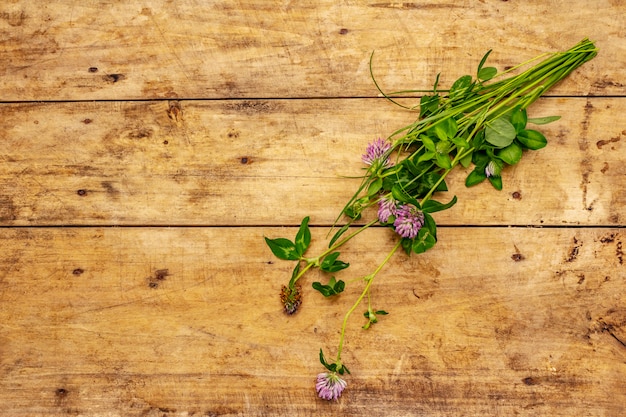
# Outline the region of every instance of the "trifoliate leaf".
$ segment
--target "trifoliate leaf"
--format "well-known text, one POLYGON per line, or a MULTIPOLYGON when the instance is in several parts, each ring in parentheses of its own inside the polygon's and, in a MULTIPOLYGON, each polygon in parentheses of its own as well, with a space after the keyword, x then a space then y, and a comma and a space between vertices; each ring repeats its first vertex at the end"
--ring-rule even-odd
POLYGON ((333 252, 325 257, 320 266, 320 270, 327 272, 336 272, 343 269, 349 267, 349 264, 344 262, 337 259, 341 252, 333 252))

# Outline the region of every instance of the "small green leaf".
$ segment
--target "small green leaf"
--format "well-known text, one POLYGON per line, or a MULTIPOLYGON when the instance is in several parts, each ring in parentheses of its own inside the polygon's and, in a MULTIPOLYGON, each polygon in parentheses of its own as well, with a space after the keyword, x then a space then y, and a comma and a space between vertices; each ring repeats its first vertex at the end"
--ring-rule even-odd
POLYGON ((448 117, 436 123, 429 131, 442 141, 445 141, 455 136, 458 130, 458 126, 455 119, 452 117, 448 117))
POLYGON ((284 238, 270 239, 266 237, 265 240, 267 244, 270 248, 274 255, 280 259, 287 260, 297 260, 301 258, 298 252, 294 243, 289 240, 284 238))
POLYGON ((382 187, 383 183, 383 179, 381 178, 377 178, 377 179, 371 182, 368 188, 367 195, 370 197, 374 196, 382 187))
POLYGON ((499 175, 498 177, 490 177, 488 178, 492 185, 496 190, 502 190, 503 185, 502 183, 502 179, 499 175))
POLYGON ((488 57, 492 51, 493 50, 490 50, 486 52, 483 57, 482 57, 477 69, 477 74, 479 74, 485 64, 488 57))
POLYGON ((545 137, 542 133, 535 130, 523 130, 517 134, 517 138, 522 145, 527 148, 533 150, 537 150, 542 148, 547 145, 547 141, 545 137))
POLYGON ((401 246, 402 244, 402 248, 407 255, 410 255, 411 253, 411 248, 413 245, 413 239, 410 239, 406 237, 403 237, 400 241, 401 246))
POLYGON ((507 120, 503 117, 499 118, 486 123, 485 136, 486 141, 495 146, 503 148, 511 144, 515 138, 517 133, 514 126, 507 120))
POLYGON ((418 208, 420 208, 420 205, 418 201, 414 198, 407 194, 400 186, 396 185, 394 185, 392 189, 392 195, 394 199, 402 203, 408 203, 412 204, 418 208))
POLYGON ((308 226, 309 218, 307 215, 302 221, 298 231, 296 235, 295 242, 295 246, 297 253, 301 256, 304 254, 310 243, 311 239, 311 234, 308 226))
POLYGON ((541 125, 550 123, 560 119, 562 117, 560 116, 546 116, 548 117, 533 118, 529 118, 527 122, 531 123, 538 125, 541 125))
POLYGON ((320 266, 320 269, 326 272, 335 272, 349 267, 349 264, 341 261, 337 259, 340 254, 339 252, 333 252, 325 257, 323 261, 320 266))
POLYGON ((319 282, 313 282, 312 287, 326 297, 330 297, 338 294, 344 291, 345 287, 345 282, 341 280, 337 281, 336 282, 335 277, 331 277, 327 285, 322 284, 319 282))
POLYGON ((435 80, 433 87, 433 92, 437 93, 438 85, 441 73, 438 73, 435 80))
POLYGON ((437 241, 435 237, 426 228, 422 228, 419 232, 412 245, 412 251, 418 254, 422 253, 431 248, 435 245, 437 241))
POLYGON ((425 161, 429 161, 435 157, 436 152, 432 151, 429 151, 425 152, 418 158, 417 163, 420 163, 425 161))
POLYGON ((477 77, 482 81, 487 81, 491 79, 496 76, 497 72, 497 69, 493 67, 484 67, 479 70, 477 77))
POLYGON ((320 362, 328 371, 333 372, 337 372, 343 375, 344 371, 350 373, 346 367, 342 365, 338 370, 337 368, 337 364, 335 363, 330 364, 326 362, 322 349, 320 349, 319 358, 320 362))
POLYGON ((437 230, 436 223, 433 218, 429 213, 424 213, 424 226, 436 240, 437 234, 437 230))
POLYGON ((462 158, 461 157, 460 163, 464 168, 468 168, 470 165, 472 161, 472 158, 473 152, 470 152, 462 158))
POLYGON ((320 349, 319 356, 319 358, 321 363, 324 367, 328 368, 328 365, 325 359, 322 349, 320 349))
POLYGON ((328 246, 329 248, 332 247, 335 242, 349 229, 350 225, 348 224, 347 224, 343 226, 338 230, 330 241, 328 246))
POLYGON ((439 95, 434 95, 432 96, 423 96, 420 100, 420 118, 421 118, 436 111, 438 107, 439 103, 439 95))
POLYGON ((469 147, 469 143, 467 142, 466 138, 461 137, 457 136, 454 136, 449 139, 457 146, 457 147, 463 149, 469 147))
POLYGON ((420 175, 421 171, 410 158, 408 158, 403 161, 402 161, 401 165, 406 166, 407 169, 415 176, 420 175))
POLYGON ((472 86, 472 79, 470 75, 465 75, 456 80, 451 87, 449 92, 449 96, 451 100, 458 98, 466 93, 472 86))
POLYGON ((500 150, 497 155, 501 160, 510 165, 514 165, 521 159, 522 155, 522 148, 514 141, 512 144, 500 150))
POLYGON ((378 321, 376 316, 379 315, 385 315, 389 314, 384 310, 380 310, 374 311, 371 308, 366 311, 363 314, 366 319, 368 319, 368 323, 367 323, 361 328, 366 329, 367 329, 373 324, 377 323, 378 321))
POLYGON ((350 264, 337 260, 331 266, 326 269, 322 269, 326 272, 335 272, 348 268, 350 264))
POLYGON ((293 287, 294 283, 295 285, 296 278, 298 275, 300 271, 300 262, 297 262, 292 273, 292 276, 288 286, 293 287))
POLYGON ((470 187, 478 184, 484 181, 487 177, 485 173, 484 172, 484 166, 481 170, 479 167, 476 167, 468 176, 466 179, 465 184, 468 187, 470 187))
POLYGON ((455 195, 452 200, 446 204, 441 203, 437 201, 431 199, 424 202, 422 206, 422 210, 426 213, 432 213, 448 209, 457 203, 457 199, 455 195))
POLYGON ((344 212, 345 215, 353 220, 359 220, 361 217, 362 206, 357 202, 355 202, 355 203, 345 209, 344 212))
POLYGON ((439 182, 439 184, 435 190, 435 192, 448 191, 447 185, 445 180, 441 180, 441 175, 435 172, 430 172, 426 173, 423 177, 425 183, 429 189, 434 187, 437 182, 439 182))
POLYGON ((425 135, 421 135, 419 138, 422 142, 427 150, 431 152, 436 152, 436 147, 434 142, 430 137, 425 135))
POLYGON ((526 109, 517 109, 512 112, 511 117, 511 123, 515 128, 516 132, 518 133, 524 129, 525 129, 528 120, 527 115, 526 109))
POLYGON ((437 165, 438 166, 444 169, 450 169, 452 165, 451 166, 451 161, 449 155, 447 154, 435 153, 435 161, 437 165))
POLYGON ((320 267, 323 268, 326 266, 329 266, 333 264, 340 254, 340 252, 334 252, 326 256, 322 262, 320 267))
POLYGON ((485 169, 484 168, 488 163, 490 159, 490 156, 485 153, 487 152, 481 151, 483 152, 477 151, 473 153, 472 163, 473 162, 477 167, 481 167, 481 169, 485 169))
POLYGON ((313 288, 321 293, 324 297, 328 297, 332 295, 328 286, 324 285, 319 282, 313 282, 312 284, 312 288, 313 288))

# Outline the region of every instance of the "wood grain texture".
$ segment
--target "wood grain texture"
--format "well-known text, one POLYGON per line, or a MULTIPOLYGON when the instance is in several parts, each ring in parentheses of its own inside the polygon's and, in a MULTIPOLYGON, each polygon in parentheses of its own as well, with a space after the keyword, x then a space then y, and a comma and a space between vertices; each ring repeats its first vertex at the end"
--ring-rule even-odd
MULTIPOLYGON (((230 225, 299 224, 301 218, 310 214, 315 224, 330 224, 359 181, 341 177, 361 175, 360 156, 368 142, 413 121, 414 114, 398 108, 381 99, 354 99, 350 100, 254 100, 39 104, 15 104, 0 106, 0 116, 8 128, 0 132, 0 140, 6 145, 0 167, 0 185, 4 191, 0 201, 0 218, 5 225, 92 225, 96 224, 230 225)), ((520 164, 503 173, 505 188, 499 193, 486 183, 468 190, 463 183, 468 172, 461 169, 447 180, 452 192, 439 198, 447 200, 456 194, 460 202, 454 209, 437 216, 442 224, 595 225, 619 225, 626 219, 626 172, 622 162, 626 137, 626 126, 614 123, 626 112, 626 103, 621 99, 542 99, 530 110, 533 116, 560 114, 563 119, 550 125, 537 127, 550 139, 549 147, 526 155, 520 164)))
MULTIPOLYGON (((319 348, 335 352, 341 315, 362 286, 356 281, 331 306, 307 286, 302 310, 293 316, 283 315, 278 298, 279 286, 288 279, 290 266, 275 260, 268 249, 259 244, 264 235, 295 234, 295 229, 275 228, 32 228, 0 230, 4 255, 0 260, 0 360, 1 415, 122 415, 126 416, 251 415, 324 415, 328 414, 386 416, 429 415, 618 416, 626 403, 626 349, 624 267, 621 253, 623 229, 560 229, 442 228, 440 245, 420 257, 397 256, 373 285, 374 305, 391 313, 368 331, 360 329, 362 317, 357 313, 350 321, 344 359, 352 370, 348 390, 338 405, 315 397, 312 382, 320 367, 316 360, 319 348)), ((368 273, 394 243, 389 230, 377 228, 349 246, 350 256, 358 259, 344 279, 368 273)), ((313 229, 314 237, 326 232, 322 227, 313 229)), ((320 277, 312 274, 306 284, 320 277)))
POLYGON ((576 73, 551 93, 562 95, 625 95, 623 70, 626 66, 626 6, 621 0, 575 1, 565 3, 540 1, 454 0, 420 2, 342 1, 333 0, 268 2, 264 0, 218 1, 179 1, 155 0, 145 3, 59 0, 54 2, 9 0, 0 5, 0 98, 9 101, 174 98, 339 97, 377 95, 368 76, 368 60, 372 51, 376 51, 375 69, 379 80, 388 91, 431 88, 437 73, 442 72, 441 86, 449 85, 462 74, 472 74, 484 53, 493 48, 492 62, 501 69, 524 61, 544 52, 565 50, 587 36, 596 42, 602 53, 582 71, 576 73))
POLYGON ((623 247, 626 212, 625 129, 626 5, 623 0, 571 1, 436 0, 399 2, 337 0, 268 2, 264 0, 35 1, 9 0, 0 3, 0 354, 0 416, 172 417, 207 416, 557 416, 618 417, 626 410, 626 280, 623 247), (357 183, 347 177, 361 173, 360 155, 367 143, 413 121, 414 116, 379 98, 369 76, 368 61, 373 50, 375 76, 386 91, 430 88, 439 71, 443 88, 474 69, 487 49, 493 66, 503 69, 544 52, 566 49, 586 36, 595 41, 601 52, 529 109, 532 116, 562 115, 562 120, 540 128, 550 140, 547 149, 527 154, 519 165, 504 172, 504 188, 500 193, 485 184, 466 190, 462 169, 447 178, 451 193, 460 200, 453 209, 437 214, 439 243, 420 256, 396 255, 373 284, 373 305, 391 313, 366 332, 359 308, 350 320, 343 359, 351 371, 346 392, 336 404, 318 399, 314 389, 320 347, 333 357, 343 316, 361 289, 360 277, 372 272, 395 242, 390 230, 375 226, 341 249, 351 268, 336 275, 349 283, 341 297, 327 301, 311 290, 311 282, 327 278, 313 272, 304 281, 304 304, 294 317, 283 314, 278 296, 294 265, 275 259, 262 237, 294 236, 302 216, 312 216, 313 254, 325 248, 327 228, 357 183))

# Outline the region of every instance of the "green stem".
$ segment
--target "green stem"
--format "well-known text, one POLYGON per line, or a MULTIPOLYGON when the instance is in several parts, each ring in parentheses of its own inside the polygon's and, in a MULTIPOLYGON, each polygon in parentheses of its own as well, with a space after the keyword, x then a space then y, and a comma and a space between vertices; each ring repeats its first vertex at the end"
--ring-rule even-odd
POLYGON ((366 277, 367 283, 360 295, 344 317, 340 335, 340 338, 338 347, 336 363, 338 368, 341 367, 341 355, 345 338, 345 334, 348 320, 350 316, 369 292, 370 288, 375 277, 382 269, 401 245, 401 239, 396 244, 386 257, 382 263, 378 266, 374 272, 366 277))
POLYGON ((323 252, 315 258, 310 258, 304 259, 306 266, 295 275, 289 282, 289 288, 293 289, 296 283, 310 268, 314 266, 318 266, 321 260, 326 256, 339 248, 356 236, 371 226, 375 224, 378 220, 377 219, 369 222, 339 241, 323 252))

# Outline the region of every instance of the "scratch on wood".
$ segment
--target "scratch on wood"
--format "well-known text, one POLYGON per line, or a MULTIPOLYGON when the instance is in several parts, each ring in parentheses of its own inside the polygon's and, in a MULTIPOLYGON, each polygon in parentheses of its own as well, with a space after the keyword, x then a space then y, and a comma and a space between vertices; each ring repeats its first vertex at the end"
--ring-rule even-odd
POLYGON ((565 261, 569 263, 575 261, 579 253, 580 248, 582 245, 582 241, 579 245, 578 243, 579 243, 578 239, 574 236, 573 241, 574 246, 571 248, 569 253, 565 261))
POLYGON ((623 340, 616 335, 614 330, 616 326, 612 324, 606 322, 602 319, 598 320, 598 322, 600 326, 600 331, 605 332, 608 334, 620 344, 624 347, 626 347, 626 341, 623 340))

